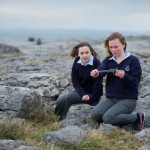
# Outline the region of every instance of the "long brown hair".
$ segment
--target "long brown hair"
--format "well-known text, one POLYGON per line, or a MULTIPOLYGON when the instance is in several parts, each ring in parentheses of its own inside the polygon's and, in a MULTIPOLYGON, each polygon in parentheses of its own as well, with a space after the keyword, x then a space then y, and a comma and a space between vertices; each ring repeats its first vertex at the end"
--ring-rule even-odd
POLYGON ((80 42, 80 43, 73 47, 73 48, 70 54, 71 57, 77 57, 78 56, 79 48, 82 47, 86 46, 89 47, 90 50, 92 55, 95 57, 98 57, 98 55, 92 47, 88 42, 80 42))
POLYGON ((106 48, 109 55, 112 55, 109 49, 109 41, 116 39, 119 39, 122 44, 125 45, 124 50, 126 50, 127 44, 125 37, 120 33, 118 32, 114 32, 112 33, 108 36, 104 42, 104 47, 106 48))

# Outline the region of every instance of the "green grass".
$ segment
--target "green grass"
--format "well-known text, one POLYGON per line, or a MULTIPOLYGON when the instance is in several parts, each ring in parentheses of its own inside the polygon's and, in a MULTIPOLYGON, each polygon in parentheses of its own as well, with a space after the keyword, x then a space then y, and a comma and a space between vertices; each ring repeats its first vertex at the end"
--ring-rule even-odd
POLYGON ((0 64, 0 76, 7 73, 6 65, 2 64, 0 64))
POLYGON ((36 59, 32 60, 30 60, 26 62, 27 64, 32 65, 37 65, 45 63, 44 62, 40 60, 36 59))
POLYGON ((150 57, 150 52, 148 51, 143 51, 141 52, 137 52, 138 55, 139 53, 139 55, 147 58, 150 57))
POLYGON ((0 54, 0 59, 3 58, 1 59, 6 58, 15 58, 21 56, 21 53, 16 53, 12 54, 8 53, 9 54, 0 54))
MULTIPOLYGON (((101 133, 95 130, 90 131, 85 138, 80 144, 76 145, 69 146, 68 145, 67 150, 135 150, 147 143, 145 142, 139 142, 133 139, 133 134, 131 134, 125 135, 120 129, 116 129, 109 133, 101 133)), ((150 142, 149 143, 150 145, 150 142)))
MULTIPOLYGON (((0 124, 0 139, 7 139, 18 140, 16 139, 23 140, 25 144, 25 145, 34 146, 42 147, 45 150, 53 150, 53 149, 54 145, 47 144, 43 142, 43 137, 46 132, 50 131, 54 131, 58 130, 58 125, 55 123, 45 124, 41 123, 29 122, 27 121, 26 123, 20 124, 17 123, 9 120, 5 121, 1 121, 0 124)), ((55 149, 54 150, 60 150, 60 148, 55 147, 55 149)))
POLYGON ((145 144, 150 144, 150 142, 139 142, 137 141, 133 138, 134 134, 129 132, 125 134, 121 129, 115 129, 111 131, 113 132, 107 133, 102 133, 95 130, 92 130, 88 132, 86 136, 79 144, 67 146, 68 147, 60 147, 53 144, 48 144, 43 141, 43 136, 44 136, 46 132, 59 130, 58 123, 57 124, 58 118, 51 112, 46 112, 49 113, 49 118, 42 119, 44 118, 44 117, 42 118, 42 114, 45 116, 45 114, 40 112, 34 111, 31 116, 30 114, 28 119, 27 117, 24 123, 17 123, 13 121, 9 120, 5 121, 0 121, 0 139, 10 139, 14 140, 18 139, 24 141, 25 145, 31 146, 35 146, 43 148, 45 150, 135 150, 144 145, 145 144), (39 113, 38 119, 36 121, 36 117, 39 113))
POLYGON ((146 144, 150 144, 150 142, 141 142, 137 141, 133 138, 134 134, 130 132, 126 133, 122 132, 122 130, 120 129, 114 129, 112 132, 108 133, 101 133, 95 130, 93 130, 87 133, 86 137, 78 144, 65 147, 60 147, 53 144, 48 144, 43 141, 43 136, 44 136, 46 132, 59 130, 58 123, 58 117, 54 115, 50 107, 45 108, 42 104, 38 104, 33 110, 32 108, 32 112, 29 112, 25 118, 25 122, 19 123, 9 120, 4 121, 0 121, 0 139, 3 139, 22 140, 26 143, 24 144, 30 146, 35 146, 43 148, 45 150, 135 150, 146 144))
POLYGON ((60 56, 60 52, 56 51, 54 51, 50 53, 49 56, 51 58, 56 58, 54 57, 60 56))
POLYGON ((0 124, 0 139, 13 139, 11 140, 23 139, 24 141, 26 134, 26 133, 24 129, 21 125, 14 122, 10 122, 9 120, 5 121, 1 121, 0 124))
POLYGON ((25 145, 41 147, 45 150, 122 150, 120 149, 127 150, 135 150, 144 145, 145 144, 150 144, 150 142, 139 142, 134 139, 133 138, 133 134, 131 133, 125 135, 120 129, 116 129, 109 133, 101 133, 95 130, 91 130, 91 131, 87 133, 86 137, 78 144, 74 145, 72 145, 62 148, 57 146, 53 144, 47 144, 43 142, 43 137, 45 133, 51 131, 55 131, 59 129, 57 123, 51 122, 44 124, 45 123, 27 122, 22 124, 18 124, 11 121, 1 121, 0 124, 0 139, 12 139, 14 140, 19 139, 24 141, 25 145))

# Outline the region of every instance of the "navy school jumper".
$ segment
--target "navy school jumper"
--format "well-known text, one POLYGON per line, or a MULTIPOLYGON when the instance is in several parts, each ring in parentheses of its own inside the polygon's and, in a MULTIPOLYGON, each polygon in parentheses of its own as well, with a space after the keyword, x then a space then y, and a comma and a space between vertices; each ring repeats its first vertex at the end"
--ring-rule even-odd
MULTIPOLYGON (((108 98, 127 99, 133 99, 138 100, 138 88, 141 78, 142 71, 141 68, 138 58, 132 55, 130 55, 130 56, 126 58, 119 64, 114 60, 110 58, 113 56, 109 56, 104 59, 101 66, 98 67, 98 70, 116 69, 117 68, 119 70, 124 70, 125 72, 125 76, 121 79, 117 77, 112 73, 108 73, 107 75, 106 84, 106 97, 108 98)), ((102 72, 100 76, 103 77, 107 74, 102 72)))
POLYGON ((88 94, 91 95, 90 100, 86 102, 91 105, 95 105, 99 102, 100 98, 101 97, 103 93, 102 78, 93 78, 90 74, 90 73, 93 69, 97 69, 97 68, 100 64, 100 62, 95 56, 93 60, 93 65, 89 65, 89 64, 85 66, 80 64, 81 63, 77 63, 80 58, 78 56, 74 61, 72 68, 72 74, 71 72, 73 86, 75 90, 76 90, 81 97, 82 98, 83 96, 88 94))

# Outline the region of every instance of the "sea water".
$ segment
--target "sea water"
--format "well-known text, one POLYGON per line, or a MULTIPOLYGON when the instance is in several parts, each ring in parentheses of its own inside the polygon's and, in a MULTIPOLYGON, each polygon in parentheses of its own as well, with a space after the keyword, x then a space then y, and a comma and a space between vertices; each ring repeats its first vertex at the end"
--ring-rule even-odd
MULTIPOLYGON (((87 39, 98 40, 106 37, 109 33, 114 32, 112 31, 91 30, 87 30, 81 29, 82 30, 76 29, 24 29, 18 28, 20 29, 14 28, 16 29, 0 29, 0 40, 4 40, 21 39, 26 39, 30 37, 38 38, 59 39, 87 39)), ((125 35, 130 35, 137 36, 135 35, 140 35, 143 33, 133 32, 120 32, 123 33, 125 35)))

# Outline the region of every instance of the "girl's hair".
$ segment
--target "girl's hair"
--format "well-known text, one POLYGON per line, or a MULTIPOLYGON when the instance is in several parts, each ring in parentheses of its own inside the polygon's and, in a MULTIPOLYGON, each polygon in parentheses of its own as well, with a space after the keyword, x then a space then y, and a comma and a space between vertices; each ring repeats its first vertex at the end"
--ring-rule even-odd
POLYGON ((124 50, 126 50, 127 44, 127 43, 124 36, 122 34, 118 32, 114 32, 112 33, 108 36, 104 42, 104 47, 106 48, 109 55, 113 55, 112 54, 109 49, 109 41, 116 39, 119 39, 122 44, 125 45, 124 50))
POLYGON ((94 50, 91 45, 87 42, 81 42, 74 47, 73 48, 70 54, 71 57, 78 57, 79 49, 80 47, 84 47, 85 46, 89 47, 90 50, 92 55, 95 57, 98 57, 98 55, 94 50))

